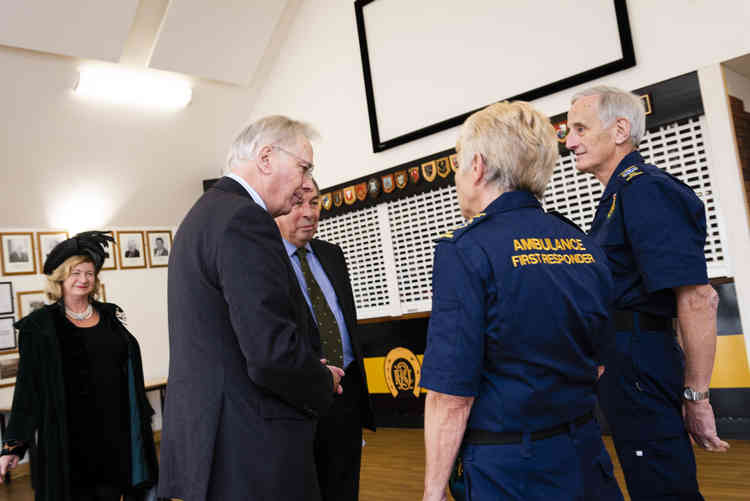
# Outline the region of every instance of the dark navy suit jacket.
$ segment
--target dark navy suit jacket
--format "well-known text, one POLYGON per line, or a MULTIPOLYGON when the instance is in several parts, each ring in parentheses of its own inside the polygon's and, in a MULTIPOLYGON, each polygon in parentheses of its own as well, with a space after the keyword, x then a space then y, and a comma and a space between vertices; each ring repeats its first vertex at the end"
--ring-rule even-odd
POLYGON ((273 219, 235 180, 223 177, 199 199, 186 216, 176 234, 169 261, 168 286, 170 365, 162 439, 159 496, 180 498, 186 501, 244 499, 319 499, 312 447, 316 418, 327 411, 333 399, 332 378, 329 371, 320 363, 314 343, 318 336, 273 219))

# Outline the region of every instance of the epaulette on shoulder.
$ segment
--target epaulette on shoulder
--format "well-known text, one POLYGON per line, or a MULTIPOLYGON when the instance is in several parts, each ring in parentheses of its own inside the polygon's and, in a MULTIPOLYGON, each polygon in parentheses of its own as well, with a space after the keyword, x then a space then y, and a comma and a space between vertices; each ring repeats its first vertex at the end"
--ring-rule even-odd
POLYGON ((439 236, 435 241, 441 241, 446 240, 451 241, 455 241, 462 235, 485 219, 486 213, 481 212, 468 220, 457 227, 439 236))
POLYGON ((630 182, 636 177, 647 173, 637 165, 632 165, 623 170, 618 176, 626 182, 630 182))

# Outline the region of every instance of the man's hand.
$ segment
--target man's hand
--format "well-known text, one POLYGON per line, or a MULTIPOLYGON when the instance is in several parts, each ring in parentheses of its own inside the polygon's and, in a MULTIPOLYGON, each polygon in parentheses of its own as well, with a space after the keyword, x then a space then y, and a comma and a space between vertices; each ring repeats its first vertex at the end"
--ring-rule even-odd
POLYGON ((725 452, 730 448, 729 444, 718 437, 713 410, 710 403, 707 399, 698 401, 683 401, 683 416, 687 430, 693 440, 701 447, 712 452, 725 452))
POLYGON ((604 365, 600 365, 598 366, 597 367, 597 381, 599 380, 605 371, 605 367, 604 365))
POLYGON ((343 388, 340 383, 345 374, 344 370, 340 368, 335 366, 327 365, 327 359, 320 359, 321 363, 325 365, 330 371, 332 375, 333 379, 333 391, 338 394, 343 394, 343 388))
POLYGON ((7 472, 15 468, 20 460, 19 456, 14 455, 10 455, 0 456, 0 483, 3 483, 7 472))

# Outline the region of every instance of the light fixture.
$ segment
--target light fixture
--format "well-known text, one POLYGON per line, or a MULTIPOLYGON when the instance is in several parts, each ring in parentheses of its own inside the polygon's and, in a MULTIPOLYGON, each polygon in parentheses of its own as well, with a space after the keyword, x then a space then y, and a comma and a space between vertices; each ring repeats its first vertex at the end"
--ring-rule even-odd
POLYGON ((168 109, 176 109, 186 106, 192 98, 192 90, 187 82, 174 77, 157 75, 143 71, 103 68, 87 68, 80 71, 78 82, 74 89, 76 94, 86 97, 105 100, 114 103, 168 109))

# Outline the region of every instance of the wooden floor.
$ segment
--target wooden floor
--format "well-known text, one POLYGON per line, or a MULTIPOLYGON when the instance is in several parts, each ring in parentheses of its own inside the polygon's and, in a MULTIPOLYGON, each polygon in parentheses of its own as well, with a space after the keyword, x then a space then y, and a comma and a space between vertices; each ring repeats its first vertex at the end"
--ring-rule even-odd
MULTIPOLYGON (((402 429, 384 428, 375 433, 366 431, 362 465, 360 501, 421 500, 424 469, 424 454, 423 431, 419 429, 402 429)), ((727 454, 713 454, 696 449, 700 487, 706 501, 750 501, 750 441, 729 440, 732 447, 727 454)), ((9 485, 0 485, 0 501, 33 501, 29 476, 16 479, 9 485)), ((610 438, 605 437, 605 443, 615 464, 617 478, 625 496, 629 500, 610 438)))
MULTIPOLYGON (((361 477, 360 501, 368 501, 421 500, 424 472, 424 452, 423 429, 379 429, 377 433, 365 431, 365 444, 361 477)), ((750 441, 730 440, 731 448, 727 454, 712 454, 696 448, 696 458, 698 466, 699 485, 706 501, 750 501, 750 441)), ((622 473, 609 437, 605 437, 605 443, 615 464, 616 476, 626 499, 630 499, 627 495, 622 473)))

